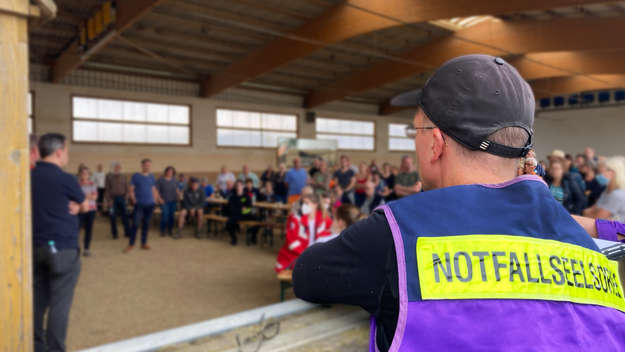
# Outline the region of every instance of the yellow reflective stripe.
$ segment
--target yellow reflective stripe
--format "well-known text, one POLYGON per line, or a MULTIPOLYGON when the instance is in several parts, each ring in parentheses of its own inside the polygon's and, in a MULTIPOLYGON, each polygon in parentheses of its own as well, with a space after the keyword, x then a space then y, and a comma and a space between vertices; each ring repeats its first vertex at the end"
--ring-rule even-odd
POLYGON ((616 262, 608 260, 603 254, 579 246, 551 240, 505 235, 466 235, 462 236, 432 237, 418 237, 416 248, 419 280, 422 299, 533 299, 563 301, 598 305, 615 308, 625 312, 625 301, 616 262))

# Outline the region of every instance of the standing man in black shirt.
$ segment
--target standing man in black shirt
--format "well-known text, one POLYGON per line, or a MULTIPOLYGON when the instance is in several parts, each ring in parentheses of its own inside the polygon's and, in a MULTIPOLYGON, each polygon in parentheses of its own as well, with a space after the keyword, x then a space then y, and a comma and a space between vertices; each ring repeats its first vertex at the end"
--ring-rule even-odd
POLYGON ((342 155, 340 158, 340 164, 341 168, 335 171, 333 176, 335 183, 343 190, 342 203, 354 204, 354 187, 356 183, 355 171, 351 169, 350 161, 348 156, 342 155))
POLYGON ((68 148, 65 137, 60 134, 50 133, 41 137, 38 144, 41 159, 31 172, 31 182, 33 225, 34 325, 35 351, 66 351, 65 343, 69 313, 73 298, 74 290, 81 268, 78 240, 79 232, 78 217, 68 211, 71 201, 80 204, 80 210, 84 212, 88 210, 88 203, 75 177, 61 170, 68 162, 68 148), (46 311, 48 311, 47 326, 44 331, 43 322, 46 311))

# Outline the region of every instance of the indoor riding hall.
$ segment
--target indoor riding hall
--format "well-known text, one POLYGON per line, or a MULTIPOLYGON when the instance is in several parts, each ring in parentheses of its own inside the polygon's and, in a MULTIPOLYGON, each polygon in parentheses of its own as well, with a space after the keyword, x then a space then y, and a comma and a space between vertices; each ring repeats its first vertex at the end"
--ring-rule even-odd
MULTIPOLYGON (((553 157, 567 161, 586 178, 586 185, 607 172, 613 156, 625 155, 625 1, 529 0, 59 0, 0 0, 0 214, 0 351, 37 351, 37 325, 46 320, 48 345, 58 320, 66 320, 66 351, 364 351, 369 347, 369 313, 357 306, 309 303, 294 296, 292 270, 299 252, 286 263, 281 253, 295 253, 294 220, 309 247, 324 236, 336 236, 352 223, 366 218, 374 207, 422 190, 422 173, 417 164, 413 120, 418 107, 395 107, 390 100, 402 92, 423 88, 437 68, 449 60, 467 54, 486 54, 513 66, 532 89, 535 100, 534 167, 544 167, 548 179, 553 157), (60 242, 36 233, 51 233, 39 219, 59 211, 70 223, 79 265, 74 289, 59 295, 70 300, 69 314, 38 316, 39 249, 53 254, 69 251, 60 242), (58 161, 60 186, 38 183, 47 157, 58 161), (79 189, 60 210, 39 208, 55 202, 52 190, 79 189), (309 199, 327 223, 302 227, 309 199), (343 219, 341 209, 354 210, 357 214, 343 219)), ((568 212, 589 217, 594 189, 586 188, 583 208, 568 212)))

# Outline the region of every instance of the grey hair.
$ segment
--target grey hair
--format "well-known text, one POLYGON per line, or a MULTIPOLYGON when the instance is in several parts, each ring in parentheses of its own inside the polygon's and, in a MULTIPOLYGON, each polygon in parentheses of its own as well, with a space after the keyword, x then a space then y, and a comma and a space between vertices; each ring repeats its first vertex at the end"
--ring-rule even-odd
POLYGON ((64 148, 66 143, 66 138, 64 135, 57 133, 49 133, 43 135, 39 140, 38 144, 40 155, 42 159, 47 157, 54 153, 58 150, 64 148))
POLYGON ((120 165, 120 162, 116 161, 112 161, 114 162, 111 162, 110 167, 110 172, 114 172, 115 168, 120 165))
POLYGON ((529 164, 533 166, 537 166, 538 163, 536 159, 534 158, 526 158, 525 160, 525 164, 529 164))
POLYGON ((522 148, 527 144, 529 136, 527 132, 523 128, 517 127, 507 127, 497 131, 489 136, 487 140, 503 145, 516 148, 522 148))

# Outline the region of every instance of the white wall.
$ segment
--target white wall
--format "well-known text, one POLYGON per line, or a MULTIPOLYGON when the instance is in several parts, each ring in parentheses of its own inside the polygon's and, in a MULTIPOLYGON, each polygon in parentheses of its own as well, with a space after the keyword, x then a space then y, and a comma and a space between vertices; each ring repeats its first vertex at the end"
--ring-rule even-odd
MULTIPOLYGON (((186 104, 192 105, 193 146, 189 147, 177 147, 117 145, 72 144, 68 170, 74 170, 81 161, 92 167, 98 162, 107 165, 112 161, 120 161, 127 172, 138 170, 138 160, 149 156, 154 162, 154 170, 158 171, 170 164, 175 164, 182 172, 215 172, 222 164, 238 170, 243 163, 249 164, 252 169, 261 170, 268 164, 275 162, 275 150, 269 149, 228 148, 217 147, 215 112, 218 107, 270 111, 297 114, 300 138, 315 138, 314 123, 306 123, 301 97, 296 96, 237 89, 231 89, 211 99, 193 97, 196 88, 194 84, 151 79, 139 79, 122 75, 102 74, 79 70, 73 73, 65 84, 53 84, 41 82, 36 70, 32 71, 31 89, 34 93, 35 133, 58 132, 71 136, 71 95, 83 95, 186 104)), ((539 158, 543 159, 554 149, 562 149, 571 154, 581 152, 587 146, 593 146, 600 155, 625 154, 625 106, 586 108, 538 112, 535 124, 535 146, 539 158)), ((355 162, 374 159, 398 163, 400 156, 407 153, 388 151, 388 122, 410 123, 412 111, 404 111, 396 116, 378 116, 376 105, 335 102, 316 110, 317 116, 335 118, 355 119, 375 121, 376 141, 375 152, 347 152, 355 162)))
POLYGON ((587 145, 593 147, 599 155, 625 155, 625 106, 621 106, 571 109, 555 111, 543 111, 537 114, 535 124, 536 140, 535 138, 536 151, 539 158, 544 159, 554 149, 561 149, 568 153, 574 154, 582 152, 587 145))
MULTIPOLYGON (((239 170, 244 163, 249 165, 254 170, 262 170, 269 164, 275 163, 275 149, 225 148, 216 146, 216 108, 234 108, 297 114, 298 118, 299 138, 315 138, 315 124, 305 122, 305 110, 301 108, 301 98, 295 96, 272 94, 246 90, 230 90, 213 99, 139 92, 124 90, 38 82, 31 82, 31 89, 34 93, 34 103, 35 133, 40 135, 49 132, 60 132, 71 138, 71 96, 77 95, 150 101, 191 105, 192 137, 193 146, 142 146, 74 143, 70 144, 70 163, 66 169, 73 172, 81 161, 93 168, 96 164, 101 163, 106 167, 113 161, 120 161, 124 170, 130 172, 139 170, 139 160, 148 157, 153 160, 153 171, 160 171, 166 166, 172 164, 181 172, 216 172, 221 165, 227 165, 230 169, 239 170)), ((376 144, 375 151, 356 152, 352 151, 347 152, 355 163, 375 159, 381 162, 387 160, 398 165, 402 152, 388 152, 388 123, 395 122, 409 123, 410 118, 405 116, 391 117, 380 117, 376 115, 377 106, 351 103, 334 103, 325 105, 324 110, 316 110, 317 116, 333 118, 368 120, 375 121, 376 144)))

